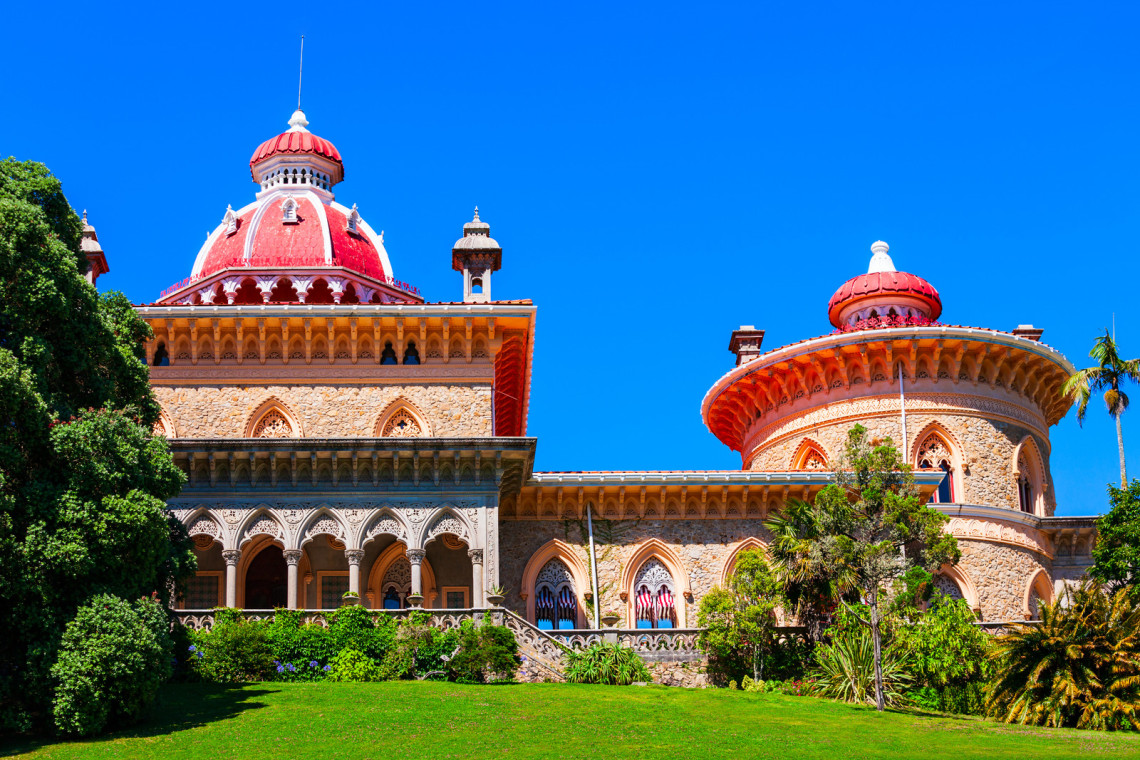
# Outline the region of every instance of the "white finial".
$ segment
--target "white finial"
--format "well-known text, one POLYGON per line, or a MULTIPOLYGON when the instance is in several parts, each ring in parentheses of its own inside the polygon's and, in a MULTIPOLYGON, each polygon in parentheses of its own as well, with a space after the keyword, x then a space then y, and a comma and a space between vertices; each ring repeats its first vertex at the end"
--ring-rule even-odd
POLYGON ((473 221, 477 221, 476 222, 480 221, 478 208, 477 205, 474 209, 474 214, 473 221))
POLYGON ((868 274, 880 272, 892 272, 896 271, 892 258, 888 255, 889 247, 886 242, 880 240, 872 243, 871 250, 873 254, 868 270, 868 274))
POLYGON ((88 224, 87 215, 87 211, 85 208, 82 213, 82 221, 85 226, 88 224))
POLYGON ((301 109, 297 109, 293 114, 288 123, 290 127, 289 132, 308 132, 306 128, 309 122, 307 120, 304 113, 301 109))

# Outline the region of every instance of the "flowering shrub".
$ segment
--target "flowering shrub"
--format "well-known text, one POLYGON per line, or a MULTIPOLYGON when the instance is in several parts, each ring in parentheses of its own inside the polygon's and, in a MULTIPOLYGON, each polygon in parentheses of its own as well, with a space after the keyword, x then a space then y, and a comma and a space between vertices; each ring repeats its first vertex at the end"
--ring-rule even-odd
POLYGON ((194 643, 187 653, 187 661, 191 671, 204 680, 222 683, 236 683, 265 680, 275 673, 274 659, 267 632, 268 626, 261 622, 244 620, 236 610, 217 610, 214 627, 210 631, 195 633, 194 643))
POLYGON ((52 707, 56 728, 64 734, 90 735, 101 731, 110 724, 132 722, 140 718, 152 701, 160 685, 171 674, 171 645, 167 615, 157 598, 147 597, 132 603, 111 595, 99 595, 81 608, 65 629, 56 662, 50 672, 58 684, 52 707))

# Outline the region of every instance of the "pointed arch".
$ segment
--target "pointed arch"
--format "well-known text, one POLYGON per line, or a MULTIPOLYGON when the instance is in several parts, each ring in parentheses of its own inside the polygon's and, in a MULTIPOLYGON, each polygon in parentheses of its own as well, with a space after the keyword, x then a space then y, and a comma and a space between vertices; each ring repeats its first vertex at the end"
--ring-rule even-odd
MULTIPOLYGON (((669 573, 678 596, 690 599, 692 594, 688 573, 684 564, 675 551, 658 538, 650 538, 637 545, 627 563, 623 566, 619 583, 619 591, 626 597, 628 621, 636 620, 636 590, 634 586, 638 575, 643 566, 653 560, 660 562, 669 573)), ((677 625, 682 628, 687 626, 686 605, 683 601, 676 605, 677 625)))
POLYGON ((747 537, 736 544, 732 549, 726 559, 722 568, 720 576, 719 585, 723 588, 727 588, 729 581, 734 571, 737 558, 742 551, 756 549, 760 549, 767 558, 768 547, 767 543, 756 537, 747 537))
POLYGON ((1030 575, 1026 582, 1023 594, 1023 610, 1026 620, 1040 619, 1040 611, 1039 607, 1041 603, 1051 604, 1053 600, 1053 587, 1048 575, 1044 569, 1038 568, 1036 572, 1030 575))
POLYGON ((981 611, 980 598, 975 584, 965 569, 955 565, 945 564, 935 574, 935 586, 939 585, 938 580, 940 576, 948 579, 956 585, 962 597, 973 611, 980 617, 981 611))
POLYGON ((916 469, 933 470, 941 469, 947 474, 931 498, 931 502, 944 503, 961 503, 965 501, 962 475, 963 470, 962 453, 963 449, 959 440, 945 427, 937 421, 932 421, 925 426, 914 439, 908 459, 909 463, 916 469))
POLYGON ((589 626, 585 616, 585 593, 590 587, 590 573, 570 545, 558 539, 551 539, 537 550, 528 561, 523 571, 520 597, 526 602, 526 615, 528 621, 535 622, 535 589, 540 571, 551 561, 556 559, 562 562, 569 571, 572 579, 577 605, 577 628, 585 628, 589 626))
POLYGON ((803 439, 792 456, 789 469, 796 470, 829 471, 829 459, 823 446, 813 439, 809 437, 803 439))
POLYGON ((374 427, 374 437, 433 437, 432 429, 426 417, 415 404, 405 397, 400 396, 389 404, 378 417, 374 427))
POLYGON ((321 506, 307 515, 297 532, 297 546, 292 548, 302 548, 317 536, 323 534, 332 536, 336 540, 349 547, 350 528, 343 521, 340 516, 327 506, 321 506))
POLYGON ((152 435, 161 435, 167 438, 168 440, 177 437, 176 429, 172 420, 165 410, 160 407, 160 411, 159 418, 156 422, 152 430, 152 435))
POLYGON ((435 510, 424 522, 425 527, 421 536, 420 544, 421 548, 426 547, 428 543, 445 534, 451 534, 467 543, 468 548, 481 548, 481 544, 476 539, 476 530, 460 512, 449 505, 445 505, 435 510))
POLYGON ((363 522, 363 527, 357 541, 362 548, 381 535, 390 535, 398 541, 407 544, 411 532, 407 523, 398 511, 385 507, 363 522))
POLYGON ((254 510, 240 525, 235 533, 237 546, 233 548, 243 549, 243 556, 245 547, 257 536, 266 536, 273 541, 280 543, 282 548, 288 548, 286 544, 288 530, 278 517, 265 506, 254 510))
MULTIPOLYGON (((407 559, 407 545, 399 539, 382 551, 372 565, 368 575, 366 587, 376 602, 374 606, 379 609, 382 605, 384 591, 381 587, 390 567, 400 561, 407 559)), ((435 600, 439 593, 435 574, 429 560, 425 557, 421 562, 422 593, 424 597, 424 607, 429 609, 433 608, 435 600)))
POLYGON ((267 437, 294 438, 304 437, 303 429, 296 415, 278 397, 270 397, 260 404, 249 417, 244 433, 244 437, 249 438, 267 437))
POLYGON ((1034 438, 1030 435, 1025 435, 1015 448, 1011 463, 1011 474, 1017 493, 1017 504, 1021 511, 1040 516, 1046 516, 1046 507, 1045 496, 1046 486, 1044 458, 1034 438))

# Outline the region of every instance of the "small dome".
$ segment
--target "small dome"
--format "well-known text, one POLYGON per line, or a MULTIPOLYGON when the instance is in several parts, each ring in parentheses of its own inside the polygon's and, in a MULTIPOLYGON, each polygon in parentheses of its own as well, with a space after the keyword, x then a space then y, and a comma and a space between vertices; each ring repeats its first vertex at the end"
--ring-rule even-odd
POLYGON ((896 271, 892 259, 888 254, 889 246, 881 241, 876 241, 871 248, 873 255, 868 272, 848 280, 835 293, 828 303, 828 317, 834 327, 840 328, 869 317, 861 312, 874 312, 876 317, 887 317, 893 309, 898 317, 909 315, 931 321, 937 320, 942 311, 941 299, 936 289, 924 279, 914 274, 896 271))
POLYGON ((463 237, 456 241, 452 250, 480 251, 485 250, 490 251, 501 250, 501 246, 494 239, 489 236, 490 225, 480 220, 477 206, 475 207, 473 220, 464 224, 463 229, 463 237))
POLYGON ((262 143, 254 152, 250 160, 251 174, 255 181, 259 181, 255 167, 259 164, 275 156, 284 155, 313 155, 334 162, 338 170, 332 184, 343 180, 343 162, 338 150, 330 141, 315 135, 307 130, 307 121, 302 111, 298 109, 289 121, 290 129, 262 143))

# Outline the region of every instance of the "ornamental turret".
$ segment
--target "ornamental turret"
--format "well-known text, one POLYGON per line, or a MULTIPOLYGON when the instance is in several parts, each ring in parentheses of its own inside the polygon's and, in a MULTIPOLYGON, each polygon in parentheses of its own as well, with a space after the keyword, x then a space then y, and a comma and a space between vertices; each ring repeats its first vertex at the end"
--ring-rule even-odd
POLYGON ((80 247, 88 262, 88 270, 86 274, 86 278, 90 284, 95 285, 98 277, 109 272, 109 266, 104 252, 99 242, 95 228, 88 222, 87 213, 85 209, 82 215, 83 229, 80 247))
POLYGON ((873 254, 867 273, 852 278, 839 287, 828 303, 828 315, 832 325, 842 331, 876 326, 921 325, 933 323, 941 315, 942 305, 938 292, 928 281, 916 275, 897 271, 889 254, 888 243, 877 241, 870 246, 873 254))
POLYGON ((472 221, 465 224, 463 228, 463 236, 454 244, 452 264, 454 270, 463 272, 464 288, 463 301, 467 303, 486 303, 491 301, 491 273, 500 269, 502 252, 500 245, 489 234, 489 225, 481 220, 476 206, 472 221))

